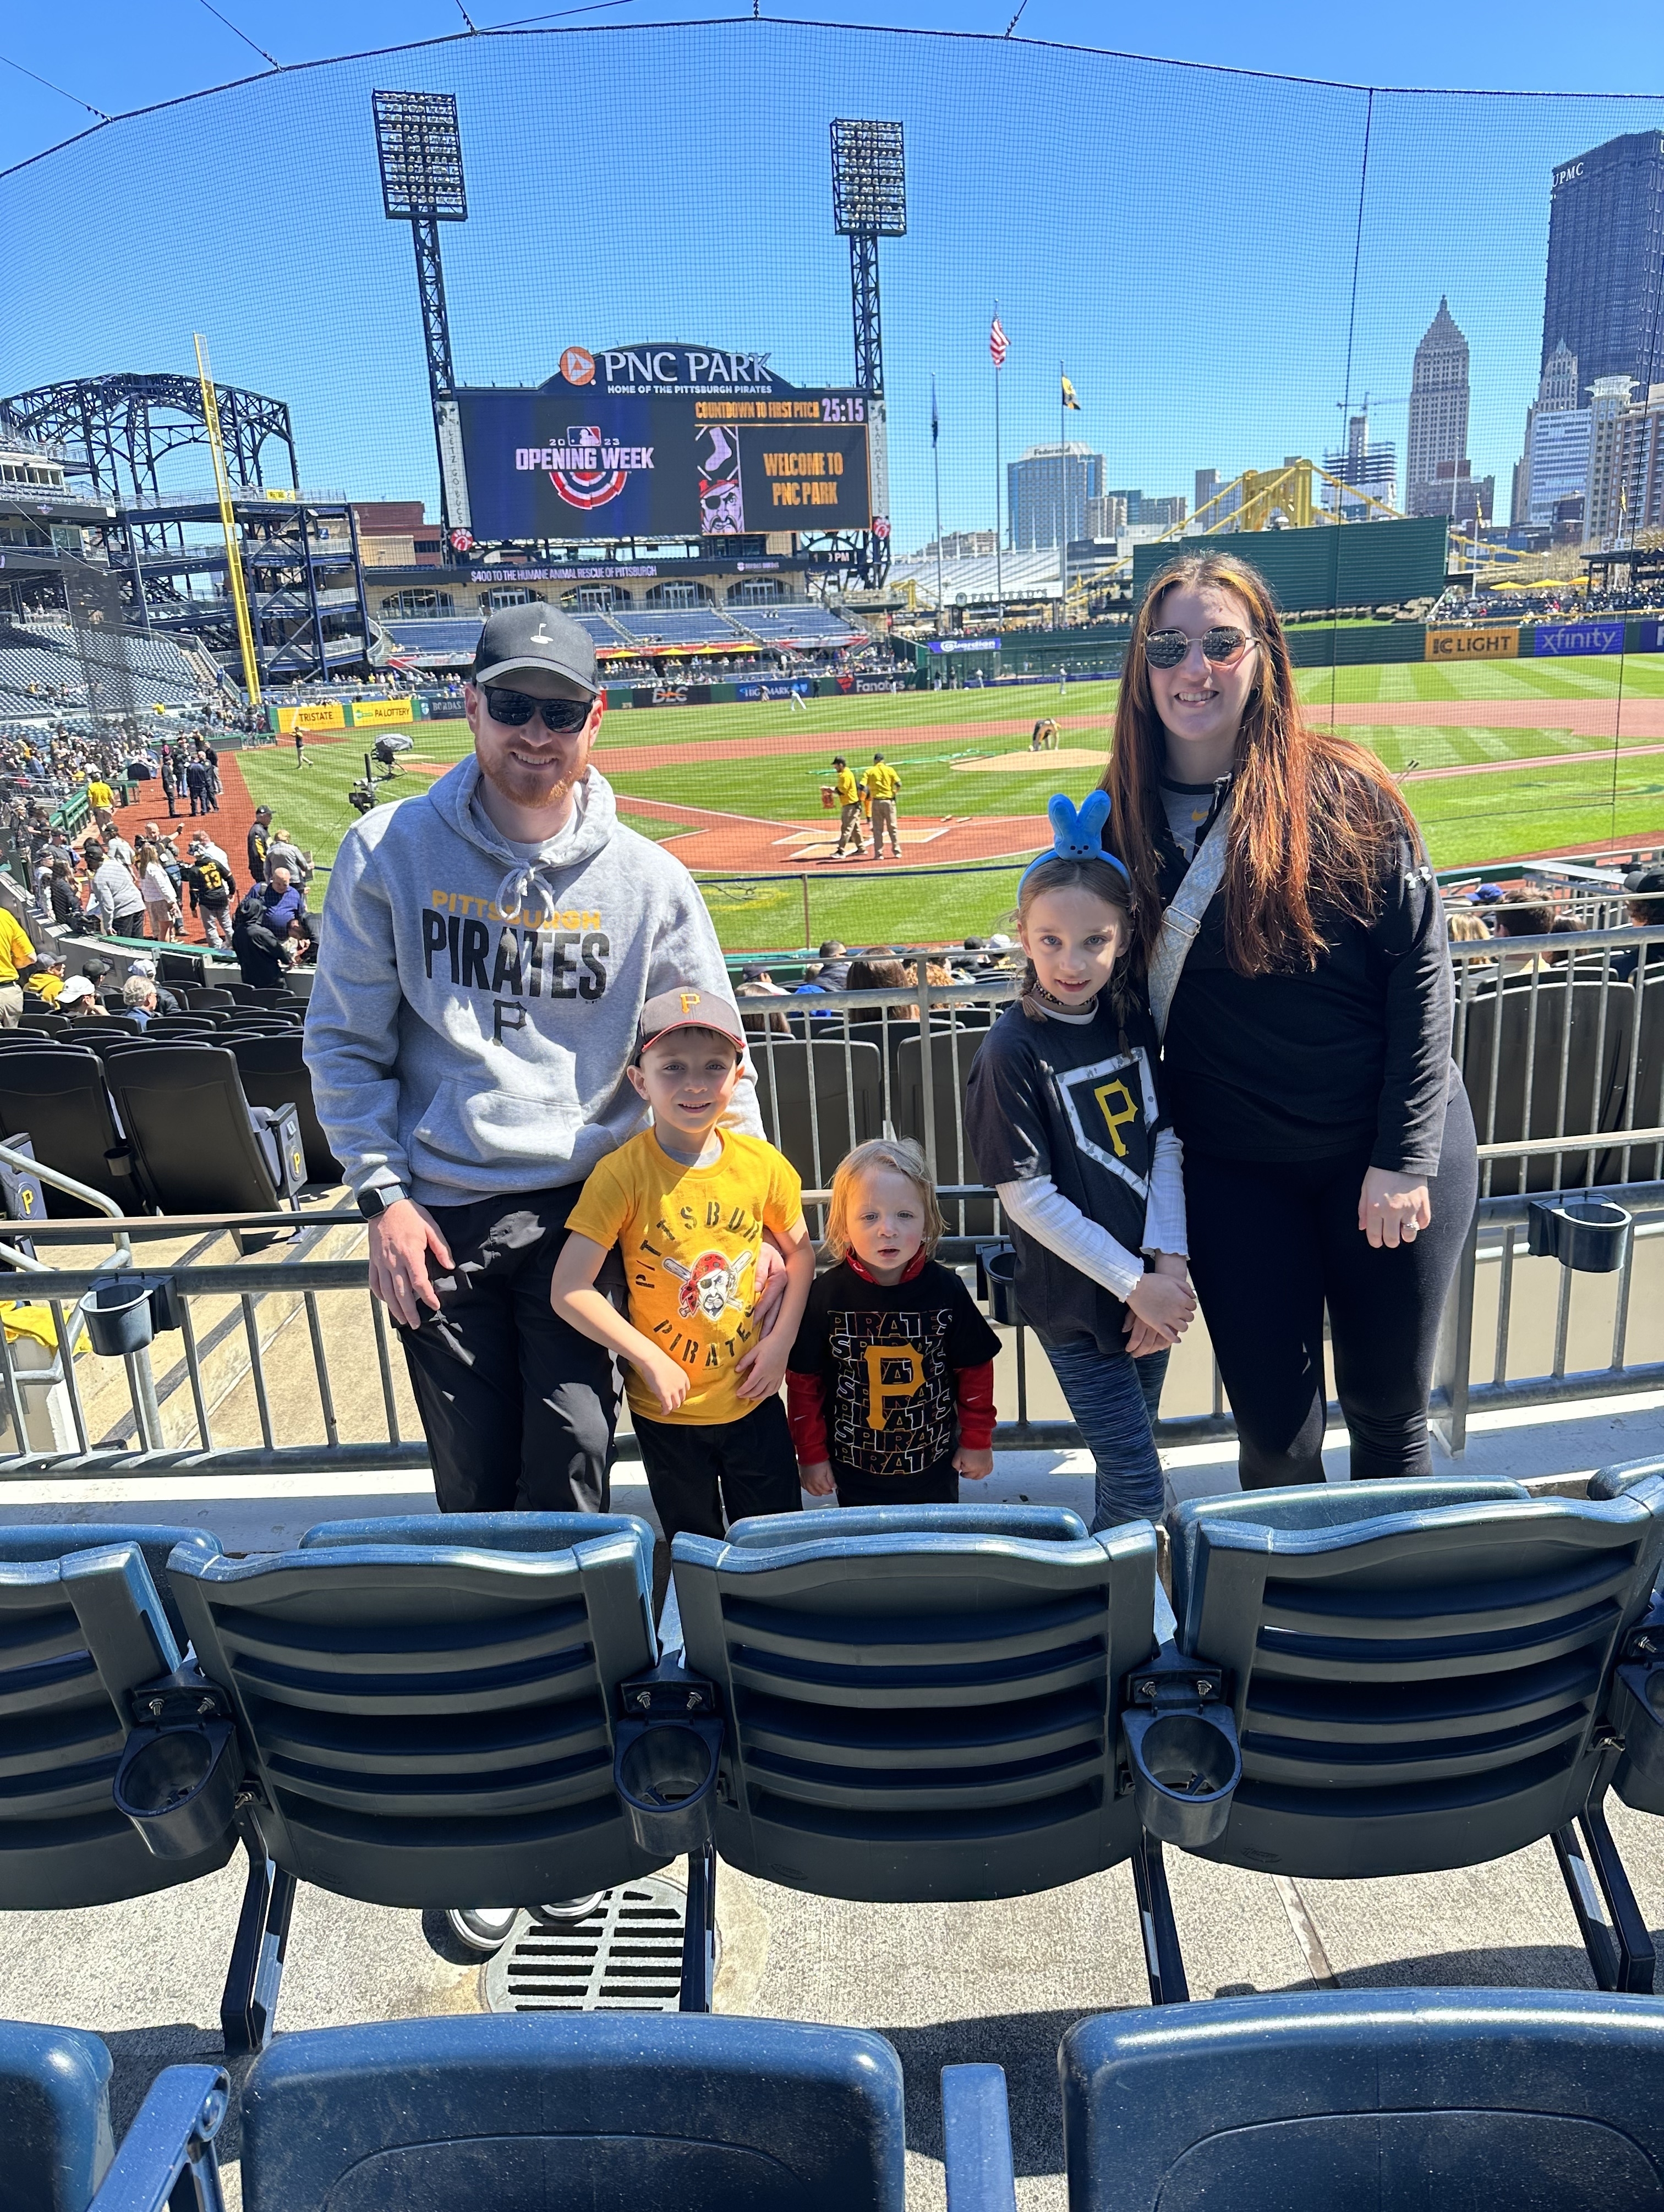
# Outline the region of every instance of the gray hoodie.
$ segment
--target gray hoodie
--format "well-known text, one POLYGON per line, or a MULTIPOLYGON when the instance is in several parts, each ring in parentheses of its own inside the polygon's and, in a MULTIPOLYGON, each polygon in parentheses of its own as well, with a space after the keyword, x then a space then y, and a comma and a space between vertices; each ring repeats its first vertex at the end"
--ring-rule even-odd
MULTIPOLYGON (((346 831, 333 867, 317 977, 307 1019, 305 1052, 320 1118, 355 1190, 396 1181, 428 1206, 575 1184, 641 1126, 645 1111, 625 1075, 644 1001, 681 982, 733 998, 714 930, 694 881, 680 862, 617 820, 612 789, 592 766, 581 811, 529 861, 518 856, 472 802, 480 771, 471 756, 419 796, 376 808, 346 831)), ((760 1133, 752 1091, 742 1086, 734 1118, 760 1133)))

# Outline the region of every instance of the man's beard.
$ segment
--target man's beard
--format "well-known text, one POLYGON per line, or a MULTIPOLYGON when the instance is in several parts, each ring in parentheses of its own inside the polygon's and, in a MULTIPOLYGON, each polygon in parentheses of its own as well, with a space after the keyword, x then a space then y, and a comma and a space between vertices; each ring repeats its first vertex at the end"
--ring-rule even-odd
POLYGON ((587 774, 587 761, 575 772, 557 773, 522 765, 507 757, 499 765, 480 758, 480 773, 503 797, 515 805, 531 811, 540 811, 561 805, 587 774))

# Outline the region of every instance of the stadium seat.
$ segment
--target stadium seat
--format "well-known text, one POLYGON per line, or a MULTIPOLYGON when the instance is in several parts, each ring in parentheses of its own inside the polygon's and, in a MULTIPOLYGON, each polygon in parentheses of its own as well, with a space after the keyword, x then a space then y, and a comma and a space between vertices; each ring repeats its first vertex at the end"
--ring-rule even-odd
POLYGON ((104 1072, 138 1174, 160 1212, 267 1212, 293 1203, 306 1175, 298 1117, 294 1112, 249 1105, 241 1087, 236 1060, 224 1045, 192 1043, 189 1039, 109 1054, 104 1072))
MULTIPOLYGON (((879 1046, 871 1042, 816 1037, 811 1042, 766 1035, 751 1039, 748 1053, 756 1072, 758 1103, 765 1135, 788 1158, 809 1188, 827 1188, 837 1164, 853 1146, 881 1134, 884 1125, 882 1068, 879 1046)), ((769 1003, 789 1006, 790 1000, 769 1003)))
POLYGON ((267 1008, 287 1008, 303 1014, 305 1002, 285 984, 271 987, 238 987, 237 1004, 267 1008))
POLYGON ((146 1039, 163 1036, 188 1036, 210 1040, 215 1036, 218 1025, 206 1012, 198 1014, 154 1015, 142 1033, 146 1039))
MULTIPOLYGON (((936 1176, 940 1184, 977 1183, 982 1179, 963 1137, 964 1106, 972 1070, 986 1029, 945 1022, 933 1025, 929 1040, 936 1151, 936 1176)), ((925 1145, 927 1123, 923 1092, 924 1040, 916 1029, 899 1040, 895 1057, 894 1117, 899 1133, 925 1145)), ((991 1197, 942 1201, 951 1234, 988 1237, 995 1232, 996 1200, 991 1197)))
POLYGON ((290 1876, 352 1898, 392 1906, 515 1905, 534 1899, 587 1893, 649 1873, 674 1855, 639 1847, 613 1783, 613 1735, 620 1685, 652 1669, 656 1656, 650 1613, 651 1534, 644 1523, 622 1516, 515 1515, 412 1517, 318 1525, 296 1551, 236 1559, 184 1548, 171 1564, 174 1589, 203 1675, 229 1695, 254 1796, 253 1815, 274 1863, 290 1876))
POLYGON ((136 1718, 129 1701, 180 1664, 180 1641, 149 1563, 212 1542, 195 1530, 79 1526, 0 1528, 0 1634, 6 1655, 0 1673, 0 1707, 7 1717, 4 1792, 0 1795, 0 1911, 54 1911, 117 1902, 174 1887, 223 1867, 238 1841, 234 1825, 204 1847, 172 1858, 155 1856, 114 1804, 111 1788, 136 1718))
MULTIPOLYGON (((1410 1989, 1254 1996, 1194 2005, 1179 2015, 1129 2013, 1084 2020, 1066 2032, 1059 2056, 1070 2212, 1284 2212, 1292 2206, 1413 2212, 1502 2203, 1523 2212, 1593 2212, 1664 2208, 1664 2006, 1649 1998, 1522 1990, 1410 1989)), ((952 2203, 956 2152, 973 2148, 968 2130, 953 2130, 951 2111, 946 2161, 952 2203)))
POLYGON ((18 1018, 18 1027, 41 1031, 52 1035, 61 1035, 70 1028, 70 1017, 43 1009, 25 1006, 18 1018))
MULTIPOLYGON (((1634 1028, 1638 1030, 1632 1082, 1630 1078, 1629 1050, 1621 1059, 1618 1070, 1622 1091, 1606 1125, 1615 1131, 1626 1121, 1634 1127, 1664 1126, 1664 975, 1655 967, 1629 987, 1634 1028)), ((1596 1180, 1604 1183, 1643 1179, 1653 1174, 1663 1147, 1646 1146, 1625 1152, 1616 1146, 1603 1155, 1598 1164, 1596 1180)))
MULTIPOLYGON (((181 985, 176 987, 176 994, 181 997, 189 1009, 193 1012, 207 1009, 228 1010, 241 1002, 234 988, 215 986, 181 985)), ((250 987, 237 987, 241 989, 250 987)))
POLYGON ((9 2212, 85 2212, 110 2165, 113 2148, 109 2099, 112 2060, 98 2037, 70 2029, 0 2021, 0 2141, 5 2158, 4 2203, 9 2212))
POLYGON ((852 1510, 741 1520, 723 1540, 680 1534, 674 1543, 675 1583, 689 1671, 716 1682, 728 1724, 714 1832, 721 1857, 749 1875, 831 1898, 895 1902, 986 1899, 1032 1893, 1100 1871, 1139 1852, 1142 1834, 1131 1791, 1117 1794, 1118 1730, 1125 1680, 1153 1656, 1155 1537, 1142 1522, 1093 1536, 1073 1512, 1045 1507, 955 1507, 852 1510))
POLYGON ((1596 1978, 1602 1987, 1650 1988, 1652 1948, 1600 1809, 1622 1749, 1606 1723, 1615 1659, 1647 1608, 1664 1553, 1664 1476, 1651 1476, 1613 1499, 1533 1498, 1520 1485, 1439 1480, 1295 1489, 1188 1501, 1172 1516, 1175 1638, 1152 1670, 1150 1747, 1166 1726, 1168 1784, 1188 1751, 1182 1729, 1228 1705, 1240 1740, 1241 1774, 1214 1834, 1197 1843, 1165 1825, 1169 1808, 1150 1794, 1147 1770, 1162 1760, 1131 1744, 1136 1787, 1153 1832, 1218 1862, 1283 1875, 1336 1879, 1440 1871, 1483 1863, 1551 1838, 1596 1978), (1591 1914, 1592 1872, 1606 1902, 1607 1923, 1591 1914))
MULTIPOLYGON (((33 1137, 36 1159, 119 1204, 125 1214, 143 1211, 143 1194, 136 1186, 122 1132, 113 1112, 99 1055, 77 1037, 74 1045, 53 1042, 33 1052, 16 1047, 0 1054, 0 1140, 9 1141, 22 1132, 33 1137)), ((94 1207, 46 1184, 46 1195, 49 1218, 81 1218, 97 1212, 94 1207)))
MULTIPOLYGON (((351 2212, 370 2205, 537 2207, 537 2212, 593 2212, 602 2205, 643 2212, 904 2212, 905 2143, 902 2069, 892 2046, 869 2032, 759 2019, 591 2015, 420 2019, 289 2034, 255 2063, 242 2092, 240 2166, 244 2212, 351 2212)), ((193 2152, 209 2157, 227 2077, 211 2068, 174 2068, 160 2075, 109 2172, 99 2212, 149 2212, 167 2201, 193 2152)))
POLYGON ((298 1027, 269 1034, 252 1033, 239 1027, 228 1034, 228 1044, 237 1062, 244 1092, 252 1104, 271 1108, 292 1105, 298 1118, 307 1181, 334 1184, 343 1182, 345 1170, 333 1155, 316 1113, 309 1072, 303 1058, 303 1033, 298 1027))
MULTIPOLYGON (((1607 1132, 1621 1121, 1630 1050, 1633 994, 1622 988, 1606 991, 1600 981, 1543 975, 1535 983, 1525 977, 1480 990, 1466 1002, 1460 1059, 1461 1071, 1481 1143, 1607 1132), (1561 1058, 1567 1053, 1563 1106, 1561 1058)), ((1598 1156, 1587 1146, 1518 1162, 1498 1160, 1494 1171, 1496 1188, 1537 1192, 1572 1188, 1592 1181, 1598 1156)))

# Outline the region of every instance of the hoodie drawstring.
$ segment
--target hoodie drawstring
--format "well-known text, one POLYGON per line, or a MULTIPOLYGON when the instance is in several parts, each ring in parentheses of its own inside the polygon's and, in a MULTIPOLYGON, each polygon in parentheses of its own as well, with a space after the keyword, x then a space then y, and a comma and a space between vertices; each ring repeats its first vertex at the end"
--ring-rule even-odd
POLYGON ((552 921, 558 908, 558 896, 540 872, 546 864, 540 861, 518 861, 503 875, 494 900, 498 911, 506 920, 539 928, 552 921), (534 920, 528 909, 533 892, 537 895, 539 911, 534 920))

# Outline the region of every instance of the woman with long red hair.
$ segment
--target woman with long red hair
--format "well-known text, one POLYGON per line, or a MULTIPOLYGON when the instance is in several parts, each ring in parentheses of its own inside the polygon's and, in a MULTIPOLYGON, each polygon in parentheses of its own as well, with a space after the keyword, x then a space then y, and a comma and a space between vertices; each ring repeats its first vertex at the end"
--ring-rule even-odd
POLYGON ((1350 1434, 1353 1480, 1430 1474, 1426 1409, 1440 1318, 1476 1204, 1477 1170, 1472 1118, 1450 1056, 1453 987, 1439 894, 1416 826, 1393 781, 1371 753, 1306 721, 1297 697, 1286 641, 1268 585, 1248 562, 1210 552, 1181 558, 1155 579, 1134 622, 1103 787, 1112 795, 1112 832, 1131 877, 1173 1124, 1183 1144, 1192 1273, 1237 1423, 1244 1487, 1321 1480, 1326 1395, 1322 1320, 1327 1308, 1338 1396, 1350 1434))

